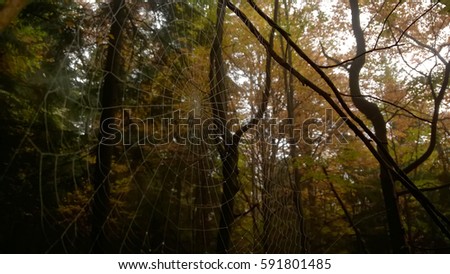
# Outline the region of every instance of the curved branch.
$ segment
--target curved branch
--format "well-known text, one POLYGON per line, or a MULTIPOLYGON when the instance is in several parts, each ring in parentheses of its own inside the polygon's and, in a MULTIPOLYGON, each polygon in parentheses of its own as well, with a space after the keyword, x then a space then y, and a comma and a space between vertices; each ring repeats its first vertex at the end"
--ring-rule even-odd
MULTIPOLYGON (((394 12, 400 5, 402 2, 403 1, 398 1, 394 8, 393 8, 385 18, 383 21, 382 29, 381 30, 376 40, 374 48, 377 46, 382 34, 389 19, 394 12)), ((383 2, 383 4, 381 8, 380 9, 383 7, 386 2, 383 2)), ((398 44, 398 41, 397 42, 398 44)))
MULTIPOLYGON (((422 42, 416 38, 410 35, 406 32, 403 32, 403 35, 408 38, 415 42, 418 45, 423 48, 425 48, 435 55, 444 65, 447 65, 447 62, 442 56, 439 52, 439 51, 432 47, 422 42)), ((400 30, 399 28, 394 27, 395 29, 400 30)))
POLYGON ((404 173, 408 173, 415 169, 430 157, 436 145, 437 139, 437 126, 439 118, 439 114, 440 106, 442 102, 449 83, 450 71, 450 64, 448 61, 445 68, 443 83, 442 81, 441 89, 435 99, 435 103, 431 126, 431 131, 430 142, 428 147, 426 151, 415 161, 404 168, 404 173))
MULTIPOLYGON (((352 96, 352 100, 357 109, 369 119, 373 126, 375 131, 375 135, 382 144, 377 144, 378 151, 382 149, 387 150, 388 144, 386 122, 377 104, 369 101, 361 95, 360 84, 360 74, 365 62, 366 45, 363 31, 361 27, 360 18, 360 13, 358 0, 350 0, 352 27, 356 43, 356 54, 361 56, 353 61, 349 71, 349 84, 350 92, 352 96)), ((398 205, 392 173, 389 169, 380 164, 380 182, 385 205, 388 229, 391 246, 394 253, 408 253, 409 250, 406 244, 405 234, 399 212, 398 205)), ((390 157, 389 153, 381 153, 384 158, 390 157)))
MULTIPOLYGON (((437 96, 435 93, 434 88, 431 78, 431 73, 427 76, 433 98, 434 98, 434 110, 431 123, 431 131, 430 142, 428 147, 426 151, 417 159, 404 168, 404 172, 408 173, 414 170, 430 157, 436 145, 437 140, 437 125, 439 118, 439 114, 440 106, 442 102, 449 83, 450 70, 450 66, 448 61, 443 58, 439 51, 432 47, 422 42, 416 38, 410 35, 405 31, 401 34, 410 39, 419 46, 424 48, 428 50, 432 53, 445 65, 444 76, 440 91, 437 96)), ((395 29, 399 30, 398 28, 395 29)))
POLYGON ((319 42, 320 44, 321 49, 324 56, 328 59, 334 62, 335 64, 336 65, 326 66, 318 66, 321 68, 329 68, 338 67, 342 67, 348 71, 349 70, 348 66, 345 66, 347 62, 350 62, 350 60, 345 60, 347 61, 342 62, 335 58, 327 54, 323 45, 321 42, 319 42))
POLYGON ((336 62, 335 59, 333 60, 337 63, 333 65, 326 65, 328 66, 322 65, 318 65, 319 68, 326 69, 338 67, 342 66, 348 63, 353 61, 358 58, 369 53, 375 52, 377 51, 381 51, 404 45, 398 42, 395 43, 391 45, 379 48, 373 48, 364 52, 360 54, 358 54, 354 57, 343 61, 336 62))
MULTIPOLYGON (((360 97, 369 98, 383 103, 394 107, 399 109, 407 113, 412 117, 418 120, 431 124, 433 122, 432 121, 425 118, 419 116, 410 111, 411 110, 406 109, 406 107, 397 105, 397 104, 391 102, 377 97, 372 95, 361 95, 357 97, 360 97)), ((341 93, 342 96, 349 97, 354 97, 353 95, 345 94, 346 93, 341 93)))
MULTIPOLYGON (((424 192, 428 192, 443 189, 448 188, 450 187, 450 183, 446 184, 439 186, 423 188, 420 189, 420 191, 424 192)), ((401 191, 397 192, 397 195, 400 196, 410 194, 410 192, 406 190, 405 191, 401 191)))
POLYGON ((433 9, 438 5, 439 5, 439 1, 436 1, 434 4, 427 9, 420 15, 409 24, 408 27, 403 30, 400 36, 397 40, 398 41, 400 41, 402 38, 413 25, 419 20, 433 9))

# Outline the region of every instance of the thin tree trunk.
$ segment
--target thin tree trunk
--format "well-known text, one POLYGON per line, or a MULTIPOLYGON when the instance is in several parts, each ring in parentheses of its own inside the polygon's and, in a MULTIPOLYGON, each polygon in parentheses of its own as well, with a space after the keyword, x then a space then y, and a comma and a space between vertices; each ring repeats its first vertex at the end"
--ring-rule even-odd
POLYGON ((230 251, 231 230, 231 226, 236 218, 233 211, 234 207, 235 197, 239 190, 238 172, 239 145, 242 135, 259 123, 267 108, 271 85, 270 66, 270 55, 267 51, 267 61, 269 65, 269 69, 266 68, 266 84, 258 110, 254 117, 247 123, 243 125, 233 134, 227 127, 227 114, 228 92, 225 81, 225 68, 222 55, 223 25, 227 6, 230 2, 227 0, 218 0, 217 12, 216 35, 214 39, 210 54, 210 70, 209 74, 211 95, 210 96, 213 112, 216 131, 222 138, 222 145, 218 146, 219 152, 221 156, 223 181, 223 188, 221 210, 221 217, 217 242, 217 253, 226 253, 230 251))
POLYGON ((234 198, 239 189, 237 164, 238 160, 238 144, 226 127, 227 115, 227 91, 225 83, 225 69, 222 54, 223 26, 226 8, 226 0, 218 0, 217 12, 216 33, 210 55, 210 69, 211 101, 214 118, 214 122, 217 132, 221 135, 223 142, 223 146, 219 146, 219 151, 221 156, 223 181, 223 189, 221 205, 221 216, 217 241, 217 253, 227 253, 230 248, 231 226, 235 218, 233 211, 234 205, 234 198))
MULTIPOLYGON (((283 74, 286 94, 287 108, 289 148, 290 160, 294 163, 294 162, 298 155, 297 142, 294 135, 294 122, 295 116, 293 76, 286 70, 284 70, 283 74)), ((299 224, 298 237, 300 240, 300 253, 307 253, 307 243, 306 230, 302 198, 301 193, 301 187, 300 183, 301 179, 301 175, 300 170, 296 164, 293 164, 292 188, 293 188, 293 201, 298 219, 299 224)), ((280 37, 282 49, 286 62, 290 65, 292 65, 292 48, 287 44, 285 51, 283 46, 284 44, 282 38, 280 37)), ((284 0, 285 12, 285 19, 287 22, 287 30, 289 33, 289 17, 288 4, 286 0, 284 0)), ((274 18, 274 22, 278 24, 277 16, 276 16, 278 8, 278 1, 275 0, 274 18)), ((271 36, 270 44, 273 44, 271 36)), ((275 32, 273 28, 272 33, 275 32)))
MULTIPOLYGON (((364 34, 360 25, 358 0, 350 0, 352 16, 352 25, 354 34, 356 39, 357 49, 357 57, 353 62, 349 70, 349 84, 353 102, 358 109, 370 120, 375 130, 375 135, 384 147, 377 147, 381 156, 387 159, 383 151, 388 151, 388 142, 387 137, 386 122, 377 105, 366 100, 361 94, 359 83, 360 72, 365 62, 365 58, 364 53, 366 52, 365 45, 364 34)), ((400 217, 394 183, 391 172, 380 164, 380 179, 385 206, 390 240, 393 253, 409 253, 405 238, 405 232, 402 225, 400 217)))
POLYGON ((228 145, 225 154, 222 158, 223 167, 222 171, 224 179, 221 206, 221 218, 219 226, 219 233, 217 245, 217 253, 228 253, 230 248, 231 232, 230 228, 235 219, 234 210, 235 196, 239 190, 238 177, 238 169, 237 165, 238 159, 238 145, 228 145))
POLYGON ((91 233, 92 241, 91 252, 96 253, 111 252, 108 248, 108 240, 105 234, 104 226, 110 211, 110 175, 114 145, 119 142, 116 130, 113 130, 116 126, 114 117, 117 111, 118 97, 121 90, 120 85, 120 79, 122 62, 120 57, 121 39, 121 33, 126 20, 124 4, 125 6, 125 0, 113 0, 111 3, 112 17, 112 22, 108 36, 109 42, 105 66, 104 78, 102 87, 100 91, 102 111, 100 121, 100 130, 95 167, 93 177, 94 195, 92 207, 92 229, 91 233))

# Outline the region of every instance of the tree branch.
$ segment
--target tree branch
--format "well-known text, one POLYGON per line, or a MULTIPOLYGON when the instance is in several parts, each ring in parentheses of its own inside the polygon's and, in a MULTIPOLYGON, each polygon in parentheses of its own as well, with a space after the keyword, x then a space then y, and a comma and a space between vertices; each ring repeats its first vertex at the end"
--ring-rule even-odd
MULTIPOLYGON (((258 124, 263 117, 268 105, 268 102, 271 90, 271 83, 272 77, 271 73, 272 65, 272 59, 270 54, 267 50, 266 58, 265 77, 265 85, 264 90, 258 111, 254 118, 252 118, 250 122, 242 126, 237 130, 235 134, 239 141, 243 134, 258 124)), ((272 27, 269 39, 269 47, 273 48, 274 41, 275 29, 272 27)), ((278 20, 278 0, 275 0, 274 17, 274 21, 277 22, 278 20)))
MULTIPOLYGON (((420 188, 420 191, 423 192, 428 192, 443 189, 448 188, 450 187, 450 183, 439 186, 424 188, 420 188)), ((407 190, 403 190, 405 191, 401 191, 397 192, 397 195, 400 196, 409 194, 411 193, 407 190)))
POLYGON ((319 68, 326 69, 338 67, 342 66, 348 63, 353 61, 358 58, 362 56, 364 56, 370 53, 378 51, 381 51, 404 45, 398 42, 395 43, 395 44, 379 48, 375 48, 368 50, 367 50, 364 52, 356 55, 355 57, 348 59, 344 61, 339 61, 335 63, 337 64, 331 65, 326 65, 328 66, 320 65, 318 66, 319 68))
MULTIPOLYGON (((432 121, 425 118, 419 116, 413 113, 409 110, 404 107, 403 107, 391 102, 372 95, 361 95, 359 96, 355 96, 357 97, 368 98, 390 105, 403 111, 409 114, 414 118, 427 123, 432 123, 432 121)), ((354 96, 349 94, 341 93, 342 96, 349 97, 356 97, 354 96)))
POLYGON ((362 250, 367 254, 369 253, 367 249, 364 241, 362 237, 361 233, 359 229, 353 221, 353 219, 350 214, 345 205, 339 194, 335 188, 331 180, 330 180, 328 172, 325 166, 322 166, 322 170, 325 175, 330 187, 330 188, 341 207, 345 215, 348 222, 354 231, 359 244, 362 250))

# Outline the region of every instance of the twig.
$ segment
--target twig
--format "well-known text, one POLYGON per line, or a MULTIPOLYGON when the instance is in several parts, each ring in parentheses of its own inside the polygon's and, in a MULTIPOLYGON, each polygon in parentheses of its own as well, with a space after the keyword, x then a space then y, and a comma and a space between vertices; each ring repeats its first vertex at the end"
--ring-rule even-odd
MULTIPOLYGON (((448 188, 450 187, 450 183, 434 187, 420 188, 419 190, 422 192, 428 192, 443 189, 448 188)), ((410 194, 412 194, 407 190, 403 190, 405 191, 398 191, 397 194, 399 196, 410 194)))

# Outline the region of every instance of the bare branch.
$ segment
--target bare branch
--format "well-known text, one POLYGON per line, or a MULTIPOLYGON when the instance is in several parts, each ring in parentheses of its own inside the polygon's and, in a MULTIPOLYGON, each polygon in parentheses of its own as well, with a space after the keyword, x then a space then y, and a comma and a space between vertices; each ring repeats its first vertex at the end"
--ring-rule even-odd
POLYGON ((349 68, 346 66, 345 66, 347 62, 351 62, 348 60, 342 62, 335 58, 327 54, 324 47, 322 43, 320 41, 320 46, 323 54, 326 58, 334 62, 335 64, 336 65, 326 66, 318 66, 321 68, 328 68, 339 67, 337 66, 342 67, 348 71, 349 68))
MULTIPOLYGON (((445 60, 439 52, 439 51, 432 47, 422 42, 416 38, 411 35, 410 35, 405 31, 404 30, 403 35, 406 37, 414 41, 419 46, 427 49, 432 53, 445 65, 447 64, 447 60, 445 60)), ((394 27, 395 29, 400 30, 399 28, 394 27)))
MULTIPOLYGON (((264 90, 258 111, 254 118, 252 118, 250 122, 242 126, 236 131, 235 136, 237 136, 237 140, 239 140, 245 132, 257 125, 262 118, 266 111, 271 90, 271 83, 272 77, 271 73, 272 65, 272 60, 271 56, 269 52, 267 52, 266 56, 265 79, 265 85, 264 90)), ((275 28, 272 28, 269 39, 269 47, 273 48, 275 32, 275 28)), ((278 0, 275 0, 274 17, 274 21, 277 22, 278 20, 278 6, 279 8, 278 0)))
POLYGON ((398 42, 395 43, 395 44, 384 47, 378 48, 374 48, 366 51, 362 53, 358 54, 354 57, 341 62, 337 62, 337 64, 333 65, 324 66, 322 65, 318 66, 319 68, 326 69, 338 67, 342 66, 347 63, 351 62, 358 58, 366 55, 373 52, 386 50, 389 49, 396 47, 402 46, 405 45, 398 42))
MULTIPOLYGON (((420 188, 420 191, 423 192, 428 192, 443 189, 448 188, 450 187, 450 183, 446 184, 439 186, 424 188, 420 188)), ((401 191, 397 192, 397 195, 400 196, 410 194, 410 192, 406 190, 405 191, 401 191)))
MULTIPOLYGON (((402 2, 401 0, 400 0, 390 12, 386 17, 384 21, 383 22, 382 28, 376 40, 374 48, 376 48, 386 25, 390 17, 399 6, 402 2)), ((383 7, 386 2, 387 1, 383 2, 383 7)), ((398 42, 399 41, 395 42, 398 43, 398 42)))
POLYGON ((441 104, 447 89, 449 83, 450 71, 450 63, 446 62, 446 67, 444 73, 444 78, 439 92, 434 101, 435 104, 434 109, 431 126, 431 131, 430 142, 428 147, 426 151, 415 161, 404 168, 404 173, 408 173, 415 169, 426 160, 430 157, 436 145, 437 140, 437 125, 439 118, 439 112, 441 104))
POLYGON ((356 96, 348 94, 342 93, 341 94, 342 96, 349 97, 357 97, 368 98, 387 104, 399 109, 411 115, 412 117, 424 122, 432 124, 431 123, 433 122, 428 119, 418 116, 409 110, 404 107, 403 107, 391 102, 372 95, 362 95, 356 96))
POLYGON ((397 40, 398 41, 400 41, 402 38, 415 23, 428 13, 438 5, 439 5, 439 1, 435 1, 437 2, 435 3, 426 10, 408 25, 408 27, 404 29, 400 36, 397 40))

